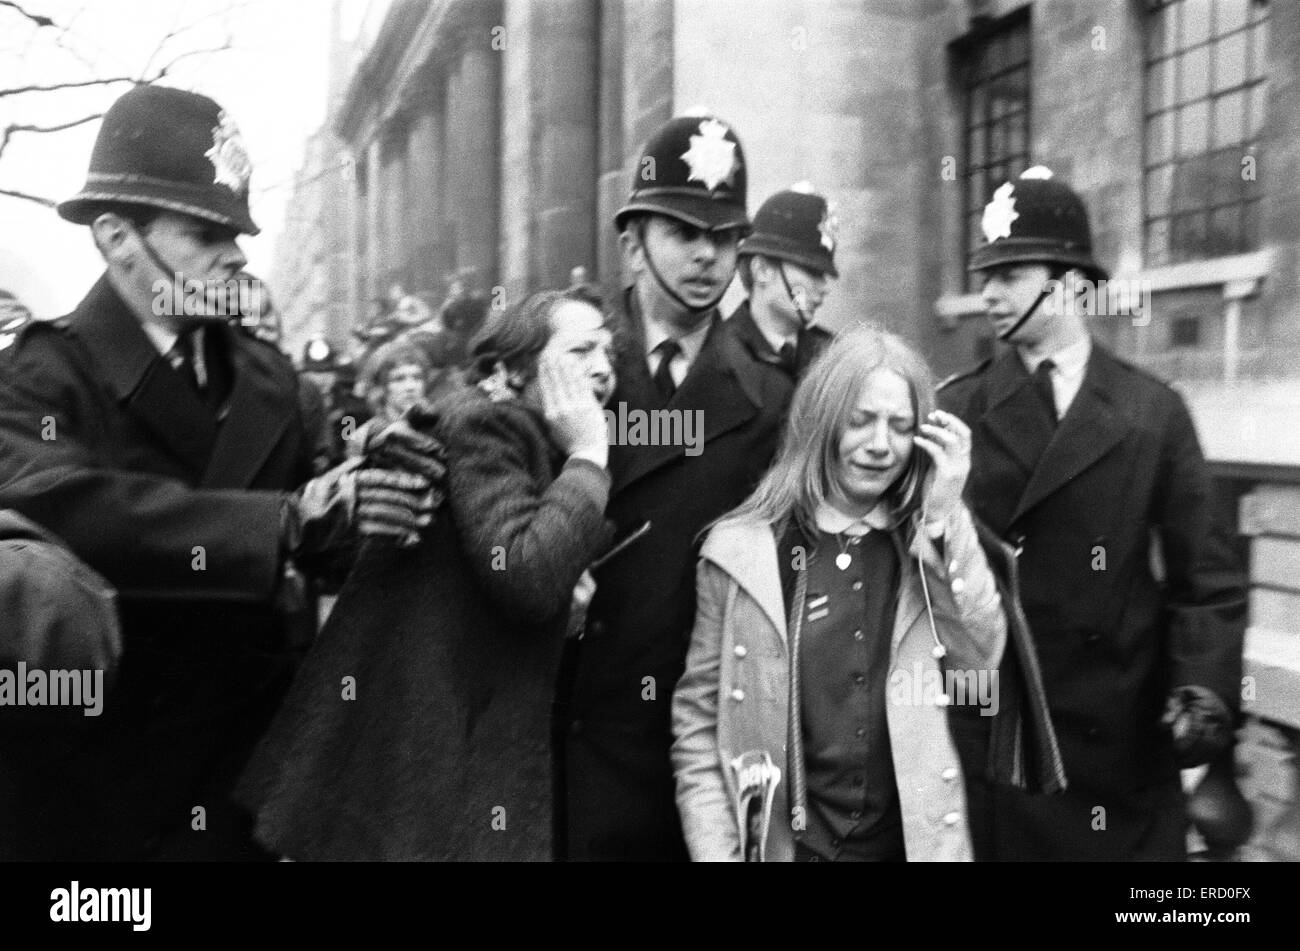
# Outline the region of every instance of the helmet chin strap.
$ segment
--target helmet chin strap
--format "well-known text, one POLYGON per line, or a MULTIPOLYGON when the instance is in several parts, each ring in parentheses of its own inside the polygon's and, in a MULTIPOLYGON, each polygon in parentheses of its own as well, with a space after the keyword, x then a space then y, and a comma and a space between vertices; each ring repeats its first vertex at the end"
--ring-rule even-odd
POLYGON ((998 336, 998 339, 1004 342, 1010 342, 1013 336, 1033 315, 1051 293, 1053 281, 1048 281, 1038 296, 1022 316, 1017 320, 1013 326, 998 336))
MULTIPOLYGON (((174 291, 176 284, 181 274, 165 262, 143 233, 134 223, 128 222, 127 226, 137 238, 151 262, 171 283, 174 291)), ((201 324, 225 323, 228 318, 210 316, 206 314, 192 315, 182 313, 172 315, 182 322, 191 322, 201 324)), ((184 299, 184 287, 182 282, 180 299, 184 299)))
POLYGON ((688 312, 696 315, 705 313, 715 308, 725 295, 729 284, 723 286, 717 295, 706 304, 699 306, 692 305, 679 295, 664 279, 655 264, 649 248, 645 240, 645 224, 643 220, 638 226, 638 236, 646 263, 652 276, 662 291, 681 307, 688 312))
POLYGON ((801 293, 796 295, 789 281, 783 262, 777 261, 777 270, 780 276, 786 293, 798 317, 802 329, 811 329, 815 323, 815 315, 809 314, 804 305, 806 301, 806 290, 801 284, 799 288, 801 293))

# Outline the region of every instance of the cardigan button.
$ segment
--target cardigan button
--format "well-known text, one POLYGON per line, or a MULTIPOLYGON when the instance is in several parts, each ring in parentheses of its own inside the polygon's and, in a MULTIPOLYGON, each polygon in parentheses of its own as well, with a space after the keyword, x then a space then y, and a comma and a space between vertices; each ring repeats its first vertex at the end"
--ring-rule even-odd
POLYGON ((966 587, 966 583, 964 579, 960 577, 952 579, 951 585, 951 589, 954 594, 959 595, 965 591, 966 587))
POLYGON ((734 648, 734 653, 737 658, 744 658, 747 654, 747 648, 742 644, 737 644, 734 648))
POLYGON ((743 689, 739 688, 736 688, 730 693, 733 700, 738 702, 743 701, 745 695, 743 689))
POLYGON ((948 826, 956 825, 960 820, 960 814, 956 812, 950 812, 943 817, 943 823, 948 826))
POLYGON ((951 783, 958 777, 958 769, 954 767, 948 767, 942 770, 941 775, 943 781, 951 783))
POLYGON ((949 574, 955 574, 959 571, 959 566, 957 560, 953 560, 948 567, 949 574))

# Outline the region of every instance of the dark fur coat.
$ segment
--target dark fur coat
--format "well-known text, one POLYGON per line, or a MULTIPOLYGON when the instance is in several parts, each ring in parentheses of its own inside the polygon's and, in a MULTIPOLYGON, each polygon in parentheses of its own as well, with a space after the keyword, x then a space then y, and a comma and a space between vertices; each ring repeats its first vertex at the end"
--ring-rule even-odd
POLYGON ((552 855, 552 790, 549 718, 557 667, 574 585, 592 558, 608 541, 603 515, 609 476, 589 462, 562 461, 538 412, 520 401, 492 402, 478 390, 465 390, 443 402, 436 432, 447 448, 448 500, 417 550, 372 543, 361 555, 273 725, 243 779, 239 798, 257 813, 257 837, 266 847, 299 860, 548 860, 552 855))

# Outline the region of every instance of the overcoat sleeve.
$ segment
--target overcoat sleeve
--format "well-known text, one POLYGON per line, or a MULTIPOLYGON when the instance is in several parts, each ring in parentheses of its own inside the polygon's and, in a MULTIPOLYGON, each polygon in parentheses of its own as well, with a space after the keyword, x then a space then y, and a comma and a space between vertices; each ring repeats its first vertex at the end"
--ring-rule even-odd
POLYGON ((674 741, 671 754, 676 780, 676 798, 688 849, 693 861, 741 861, 739 832, 725 783, 718 741, 718 711, 720 672, 726 597, 731 581, 719 567, 702 558, 697 569, 697 612, 684 672, 675 689, 672 710, 674 741))
POLYGON ((1172 410, 1162 450, 1161 471, 1155 496, 1158 508, 1156 521, 1165 565, 1166 601, 1169 618, 1170 687, 1203 686, 1215 692, 1234 712, 1239 706, 1246 610, 1245 577, 1220 525, 1216 524, 1210 474, 1183 398, 1174 393, 1172 410))
MULTIPOLYGON (((946 663, 952 669, 977 670, 998 668, 1007 642, 1007 618, 995 579, 980 543, 969 509, 962 503, 946 519, 942 548, 938 549, 939 581, 942 587, 936 586, 931 595, 950 605, 961 625, 940 633, 948 653, 946 663)), ((919 528, 914 535, 913 550, 936 547, 919 528)))
POLYGON ((603 515, 610 483, 606 470, 583 460, 568 460, 554 481, 539 491, 538 458, 549 449, 523 422, 524 409, 477 401, 466 404, 437 428, 447 452, 449 505, 470 565, 492 601, 510 615, 531 622, 552 618, 570 606, 573 590, 581 574, 606 543, 608 534, 603 515))
POLYGON ((0 507, 11 507, 61 537, 76 554, 112 582, 124 597, 203 599, 260 602, 269 600, 278 581, 281 562, 279 522, 281 494, 272 491, 198 490, 176 479, 116 468, 103 443, 108 428, 90 391, 94 384, 77 373, 59 351, 52 332, 41 331, 28 337, 21 353, 8 353, 0 364, 0 507))

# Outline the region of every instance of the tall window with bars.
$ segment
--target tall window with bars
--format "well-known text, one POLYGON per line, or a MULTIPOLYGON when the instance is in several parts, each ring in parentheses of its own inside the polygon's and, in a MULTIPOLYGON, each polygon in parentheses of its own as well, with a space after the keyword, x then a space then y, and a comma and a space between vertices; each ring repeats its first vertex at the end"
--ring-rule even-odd
POLYGON ((964 226, 963 261, 983 241, 980 226, 984 206, 1001 183, 1015 177, 1029 165, 1030 105, 1030 26, 1028 6, 965 37, 957 46, 959 74, 964 94, 964 133, 963 192, 964 226))
POLYGON ((1145 263, 1150 267, 1250 251, 1258 248, 1261 193, 1256 173, 1266 111, 1268 0, 1146 0, 1144 190, 1145 263))

